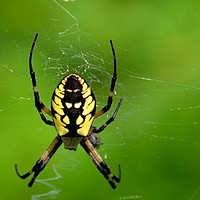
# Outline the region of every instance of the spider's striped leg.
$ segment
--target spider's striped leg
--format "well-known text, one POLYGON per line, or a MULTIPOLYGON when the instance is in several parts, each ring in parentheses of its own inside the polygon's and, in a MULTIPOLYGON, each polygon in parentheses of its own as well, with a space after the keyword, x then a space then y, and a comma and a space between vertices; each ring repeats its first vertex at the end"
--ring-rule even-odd
POLYGON ((29 183, 28 185, 30 188, 33 184, 36 178, 45 167, 46 165, 57 150, 60 146, 62 144, 62 140, 61 140, 60 136, 56 136, 50 145, 40 158, 33 167, 30 171, 23 175, 20 175, 17 168, 17 165, 15 165, 15 169, 17 174, 20 178, 25 179, 30 175, 33 173, 34 173, 33 177, 29 183))
POLYGON ((36 34, 33 42, 32 45, 29 58, 29 66, 30 74, 32 82, 33 89, 35 101, 35 105, 39 113, 41 118, 46 124, 54 126, 54 122, 46 119, 46 118, 42 112, 42 110, 49 115, 52 116, 51 112, 40 100, 39 93, 37 87, 35 75, 35 73, 32 66, 32 56, 35 44, 36 44, 36 39, 37 41, 38 34, 36 34))
POLYGON ((116 116, 118 111, 123 99, 123 98, 122 96, 116 108, 112 117, 103 125, 99 128, 98 129, 94 129, 93 132, 96 133, 102 132, 107 126, 108 125, 112 122, 113 122, 116 116))
POLYGON ((116 56, 114 48, 112 41, 111 39, 110 42, 112 50, 114 62, 114 70, 112 79, 110 88, 110 92, 108 97, 106 106, 103 107, 100 111, 95 114, 94 118, 96 118, 100 116, 109 110, 112 104, 114 92, 115 84, 117 79, 117 75, 116 60, 116 56))
POLYGON ((121 180, 121 169, 119 165, 119 177, 117 177, 113 174, 112 173, 107 165, 103 160, 96 150, 95 149, 91 142, 90 143, 89 139, 85 138, 85 139, 81 141, 81 145, 88 154, 94 163, 97 167, 97 168, 107 180, 113 189, 117 188, 116 187, 115 182, 119 183, 121 180))

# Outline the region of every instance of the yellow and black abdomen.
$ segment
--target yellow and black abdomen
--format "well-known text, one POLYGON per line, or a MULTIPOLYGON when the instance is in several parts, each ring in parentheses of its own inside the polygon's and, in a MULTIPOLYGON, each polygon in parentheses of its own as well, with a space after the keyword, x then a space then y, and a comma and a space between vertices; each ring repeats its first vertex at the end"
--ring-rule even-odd
POLYGON ((96 107, 96 103, 94 95, 91 89, 85 80, 80 76, 75 74, 71 74, 62 79, 56 88, 54 92, 52 97, 51 110, 56 129, 59 135, 63 137, 74 137, 84 137, 88 135, 91 126, 94 118, 96 107))

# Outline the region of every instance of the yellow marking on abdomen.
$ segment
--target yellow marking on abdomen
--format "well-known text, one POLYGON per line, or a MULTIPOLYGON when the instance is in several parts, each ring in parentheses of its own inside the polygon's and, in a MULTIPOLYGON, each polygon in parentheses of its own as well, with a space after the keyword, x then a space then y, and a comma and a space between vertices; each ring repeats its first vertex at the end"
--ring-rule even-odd
POLYGON ((68 76, 66 77, 62 80, 62 84, 65 85, 67 80, 68 76))
POLYGON ((63 106, 60 98, 56 96, 54 96, 54 100, 56 104, 60 106, 60 108, 65 108, 63 106))
POLYGON ((63 122, 67 123, 65 124, 70 124, 70 121, 68 116, 67 115, 63 118, 63 122))
POLYGON ((82 103, 83 102, 77 102, 79 103, 75 103, 74 106, 76 109, 80 108, 80 107, 82 103))
POLYGON ((58 106, 52 99, 52 106, 55 111, 56 112, 61 115, 64 115, 64 112, 59 104, 58 106))
POLYGON ((93 100, 88 106, 88 104, 83 106, 83 113, 82 113, 84 116, 90 113, 91 113, 95 106, 95 101, 93 100))
POLYGON ((65 129, 65 124, 62 122, 61 121, 60 115, 56 114, 55 113, 55 117, 53 117, 55 125, 56 128, 58 133, 60 136, 64 135, 70 131, 66 128, 65 129))
POLYGON ((79 115, 76 121, 76 124, 79 125, 83 122, 83 119, 81 115, 79 115))
POLYGON ((68 109, 72 107, 72 103, 70 103, 66 102, 65 105, 66 105, 68 109))
POLYGON ((79 92, 80 90, 81 89, 76 89, 72 92, 79 92))
POLYGON ((55 90, 55 94, 62 99, 64 96, 64 95, 57 87, 55 90))
POLYGON ((83 98, 84 98, 88 97, 91 93, 91 89, 89 87, 84 91, 83 92, 83 98))
POLYGON ((90 114, 86 116, 84 123, 80 125, 80 127, 77 131, 78 134, 83 136, 87 136, 89 132, 89 130, 93 121, 94 117, 91 118, 91 114, 90 114))
POLYGON ((77 77, 79 82, 81 83, 79 84, 83 84, 85 82, 84 79, 83 79, 79 76, 76 75, 76 77, 77 77))
POLYGON ((82 89, 83 91, 87 89, 87 87, 88 87, 86 83, 85 82, 82 86, 82 89))
POLYGON ((64 90, 64 86, 61 82, 58 87, 63 93, 64 90))
POLYGON ((91 95, 89 96, 85 99, 85 105, 89 105, 92 101, 93 99, 91 95))
POLYGON ((66 89, 67 92, 74 92, 70 89, 66 89))

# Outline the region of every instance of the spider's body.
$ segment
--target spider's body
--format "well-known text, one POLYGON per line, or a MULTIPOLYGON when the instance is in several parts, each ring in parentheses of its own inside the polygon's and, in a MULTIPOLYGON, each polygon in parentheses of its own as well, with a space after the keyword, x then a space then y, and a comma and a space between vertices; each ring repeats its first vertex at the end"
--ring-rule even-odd
POLYGON ((107 180, 114 190, 116 187, 115 182, 120 182, 121 176, 121 170, 119 165, 119 178, 114 175, 98 153, 95 148, 96 147, 102 144, 96 135, 104 130, 115 118, 123 98, 121 98, 112 117, 104 124, 100 128, 96 129, 92 124, 94 119, 99 117, 109 110, 112 104, 115 84, 117 76, 116 69, 116 57, 112 41, 110 41, 114 59, 114 71, 111 83, 110 90, 106 106, 103 107, 100 111, 96 113, 96 102, 95 97, 90 87, 84 79, 80 75, 74 74, 70 74, 62 79, 54 91, 51 102, 51 111, 41 102, 37 87, 35 73, 32 66, 32 56, 38 33, 36 35, 31 48, 29 60, 29 68, 32 81, 34 95, 35 101, 35 105, 43 122, 56 128, 58 134, 30 171, 23 175, 20 175, 17 169, 17 165, 15 165, 16 172, 19 177, 23 179, 34 173, 32 178, 28 185, 30 187, 32 186, 36 178, 45 167, 58 148, 64 143, 64 148, 72 150, 76 150, 79 143, 90 157, 100 172, 107 180), (44 114, 45 113, 52 117, 53 121, 49 120, 48 121, 44 114))
POLYGON ((96 103, 94 95, 91 89, 85 80, 80 76, 76 74, 71 74, 62 79, 56 88, 53 94, 52 99, 51 108, 51 112, 53 116, 53 120, 58 133, 61 137, 61 138, 64 143, 66 149, 76 150, 77 146, 83 138, 89 134, 89 130, 92 124, 94 118, 96 107, 96 103))

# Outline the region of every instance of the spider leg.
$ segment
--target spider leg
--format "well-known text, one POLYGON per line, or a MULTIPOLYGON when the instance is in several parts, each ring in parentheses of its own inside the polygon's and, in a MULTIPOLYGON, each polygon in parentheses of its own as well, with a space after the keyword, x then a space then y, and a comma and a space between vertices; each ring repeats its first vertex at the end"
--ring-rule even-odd
POLYGON ((32 44, 32 45, 29 58, 29 69, 32 82, 33 89, 35 101, 35 106, 37 109, 39 113, 41 118, 46 124, 54 126, 54 122, 46 119, 46 118, 42 112, 42 110, 49 115, 52 116, 51 112, 40 100, 39 93, 37 87, 35 75, 35 73, 32 66, 32 58, 34 47, 35 46, 38 35, 38 33, 36 33, 34 40, 32 44))
POLYGON ((97 129, 93 129, 94 134, 95 133, 99 133, 103 131, 111 122, 113 122, 116 116, 122 102, 123 98, 122 96, 116 108, 112 117, 103 125, 99 128, 97 129))
POLYGON ((96 150, 95 149, 91 142, 90 143, 89 139, 85 138, 85 139, 81 141, 81 145, 88 154, 94 163, 97 167, 97 168, 107 180, 108 182, 114 190, 116 187, 115 182, 119 183, 121 180, 121 168, 119 164, 119 177, 116 177, 111 171, 107 165, 103 160, 96 150))
POLYGON ((114 48, 112 41, 111 39, 110 42, 112 50, 114 62, 114 70, 112 79, 110 88, 110 92, 108 97, 106 106, 103 107, 100 111, 95 114, 94 118, 97 118, 109 110, 112 104, 114 92, 115 85, 117 78, 116 60, 116 56, 114 48))
POLYGON ((45 167, 46 165, 57 150, 60 146, 62 144, 62 140, 61 140, 60 136, 56 136, 45 152, 44 152, 40 158, 36 163, 31 170, 23 175, 20 175, 17 168, 17 164, 15 164, 15 169, 17 174, 21 179, 25 179, 30 175, 33 173, 35 173, 34 174, 31 180, 28 185, 30 187, 32 186, 36 178, 45 167))

